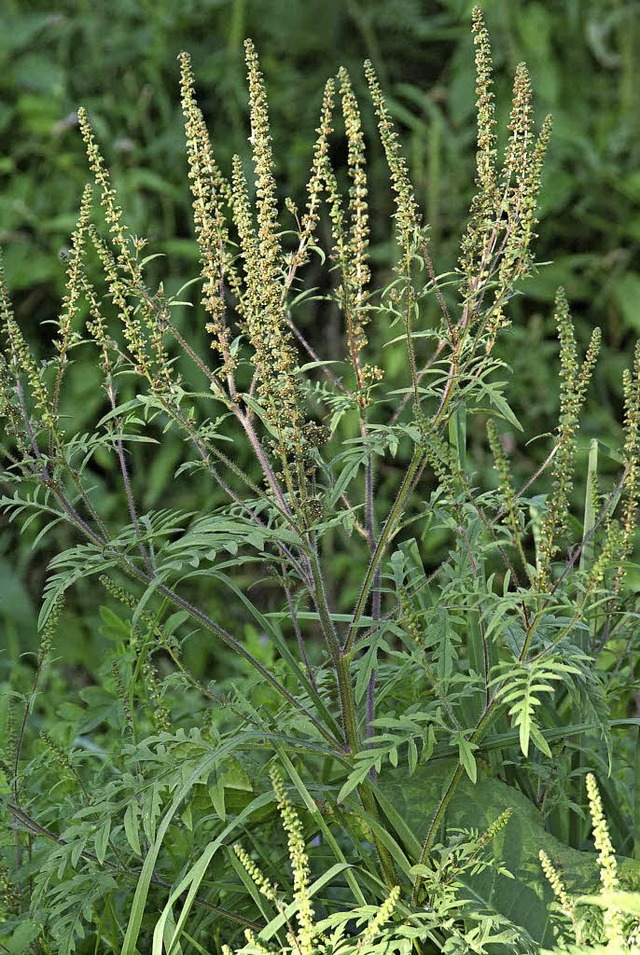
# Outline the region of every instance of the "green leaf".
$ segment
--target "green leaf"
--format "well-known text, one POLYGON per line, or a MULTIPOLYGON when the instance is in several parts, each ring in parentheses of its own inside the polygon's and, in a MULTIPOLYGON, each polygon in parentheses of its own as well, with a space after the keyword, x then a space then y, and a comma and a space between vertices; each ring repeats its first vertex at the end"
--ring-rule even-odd
POLYGON ((95 836, 94 841, 95 853, 98 860, 101 864, 104 863, 108 846, 112 823, 111 817, 108 817, 103 824, 98 830, 95 836))
POLYGON ((408 753, 407 751, 409 775, 413 775, 416 769, 418 762, 418 752, 416 743, 414 739, 410 738, 408 741, 408 753))
POLYGON ((618 278, 615 287, 615 295, 623 320, 624 326, 637 334, 640 330, 640 274, 630 271, 626 271, 618 278))
POLYGON ((226 822, 226 812, 224 788, 224 783, 221 777, 217 777, 214 783, 209 785, 208 792, 214 809, 222 822, 226 822))
POLYGON ((616 891, 612 892, 603 892, 598 895, 588 895, 580 896, 574 900, 578 903, 591 904, 612 911, 616 911, 635 916, 640 916, 640 892, 633 892, 616 891))
POLYGON ((500 416, 507 421, 520 432, 524 431, 523 427, 506 400, 502 394, 497 389, 491 391, 489 398, 490 402, 498 412, 500 416))
POLYGON ((344 802, 348 795, 355 790, 358 785, 368 776, 371 768, 371 763, 362 761, 364 762, 357 766, 349 775, 346 781, 341 788, 336 799, 338 803, 344 802))
POLYGON ((127 806, 124 817, 124 826, 126 838, 134 853, 139 856, 142 854, 141 849, 139 829, 141 813, 140 807, 137 801, 130 801, 127 806))
POLYGON ((590 443, 585 494, 583 529, 583 545, 580 557, 580 571, 588 571, 592 565, 594 552, 594 542, 591 535, 595 527, 597 516, 597 504, 596 500, 598 471, 598 439, 592 439, 590 443))
POLYGON ((475 783, 477 779, 477 765, 473 753, 478 748, 477 744, 472 744, 463 734, 458 734, 456 740, 458 745, 460 762, 471 782, 475 783))
POLYGON ((35 941, 42 932, 42 925, 29 920, 20 923, 13 931, 9 937, 2 937, 2 950, 13 955, 23 955, 30 950, 31 943, 35 941))
POLYGON ((120 617, 108 607, 104 606, 99 606, 99 612, 104 624, 100 631, 109 639, 121 641, 123 640, 128 641, 131 635, 131 625, 120 617))

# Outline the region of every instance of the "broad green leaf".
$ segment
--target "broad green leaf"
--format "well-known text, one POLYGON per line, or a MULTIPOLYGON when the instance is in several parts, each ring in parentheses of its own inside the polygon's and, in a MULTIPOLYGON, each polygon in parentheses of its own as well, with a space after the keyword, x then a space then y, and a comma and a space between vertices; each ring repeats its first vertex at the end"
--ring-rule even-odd
MULTIPOLYGON (((447 808, 446 826, 486 830, 506 808, 512 810, 511 819, 491 843, 498 861, 513 874, 513 880, 492 870, 474 876, 464 875, 463 882, 474 897, 519 925, 538 942, 545 945, 553 944, 549 905, 553 896, 541 870, 538 855, 541 848, 560 866, 569 888, 578 894, 582 891, 596 890, 599 884, 596 852, 572 850, 546 831, 542 814, 522 793, 498 779, 487 777, 479 769, 476 785, 463 776, 447 808)), ((405 769, 387 770, 376 785, 413 834, 413 864, 417 862, 415 844, 422 844, 448 783, 458 764, 457 760, 442 761, 419 766, 413 776, 408 777, 405 769)), ((630 877, 640 879, 640 862, 620 858, 622 872, 629 872, 630 877)), ((397 837, 408 847, 400 830, 397 837)))

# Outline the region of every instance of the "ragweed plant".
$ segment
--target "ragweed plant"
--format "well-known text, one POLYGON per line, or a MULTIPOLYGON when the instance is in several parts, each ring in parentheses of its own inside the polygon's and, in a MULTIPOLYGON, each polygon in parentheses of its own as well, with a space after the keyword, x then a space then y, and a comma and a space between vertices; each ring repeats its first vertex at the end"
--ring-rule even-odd
MULTIPOLYGON (((477 831, 459 831, 449 847, 439 846, 440 862, 436 872, 427 872, 430 882, 430 906, 416 917, 400 904, 401 886, 395 885, 378 906, 355 906, 315 921, 311 898, 331 877, 339 874, 341 866, 335 865, 311 886, 309 877, 310 869, 300 818, 286 795, 282 780, 277 771, 272 770, 270 774, 283 827, 288 835, 288 850, 293 879, 293 902, 287 905, 279 895, 278 887, 271 883, 240 845, 234 845, 233 850, 249 877, 260 893, 274 905, 278 913, 258 935, 246 929, 246 945, 236 951, 236 955, 266 955, 272 951, 283 955, 311 955, 323 953, 334 955, 372 955, 379 952, 409 951, 420 943, 438 938, 437 930, 445 926, 451 935, 446 950, 483 951, 482 945, 474 948, 474 942, 502 943, 517 938, 513 927, 498 933, 495 929, 500 920, 479 916, 477 925, 464 935, 454 915, 465 906, 456 896, 461 887, 459 880, 465 870, 491 868, 491 860, 484 857, 487 846, 508 820, 508 810, 482 834, 477 831), (287 942, 278 944, 276 948, 268 944, 281 927, 286 927, 287 942)), ((223 944, 223 955, 231 955, 233 949, 223 944)))
POLYGON ((600 896, 586 895, 570 899, 561 877, 544 851, 540 851, 541 866, 552 888, 562 914, 570 919, 577 945, 562 945, 562 950, 578 955, 590 952, 610 953, 616 955, 627 952, 640 953, 640 897, 638 893, 621 892, 614 849, 612 845, 600 795, 594 776, 588 773, 586 781, 595 846, 598 851, 598 863, 600 871, 601 891, 600 896), (587 903, 602 908, 602 924, 597 936, 582 923, 578 912, 587 903))
MULTIPOLYGON (((296 928, 285 905, 278 896, 277 887, 271 884, 241 846, 236 844, 233 848, 240 862, 262 895, 275 904, 279 914, 278 922, 286 923, 289 948, 278 948, 282 952, 289 951, 307 955, 322 951, 334 951, 346 926, 347 919, 342 920, 342 929, 328 938, 324 934, 325 926, 315 923, 311 897, 314 890, 310 884, 310 870, 301 821, 286 795, 281 777, 273 769, 270 774, 283 827, 288 837, 288 850, 293 879, 293 888, 296 928)), ((376 939, 380 930, 392 915, 400 893, 399 887, 395 886, 381 905, 358 940, 353 939, 344 949, 345 953, 351 951, 368 951, 376 939)), ((247 930, 247 945, 239 951, 245 952, 270 950, 259 942, 251 931, 247 930)), ((346 918, 371 916, 371 912, 361 913, 350 909, 346 918)), ((275 931, 271 925, 262 934, 267 937, 275 931)), ((230 955, 231 949, 223 945, 223 955, 230 955)))
MULTIPOLYGON (((63 544, 50 560, 40 619, 43 661, 52 659, 52 630, 64 596, 71 612, 84 610, 77 590, 100 603, 103 664, 59 714, 43 712, 42 664, 32 681, 19 669, 6 708, 1 803, 10 834, 3 845, 11 909, 1 927, 11 952, 26 938, 34 950, 163 951, 220 949, 282 915, 275 886, 259 873, 292 859, 297 922, 289 930, 301 952, 312 950, 318 907, 341 920, 346 898, 370 914, 400 912, 426 951, 484 951, 498 940, 529 952, 548 937, 532 886, 531 842, 555 838, 569 853, 582 845, 584 800, 574 773, 584 762, 633 761, 611 730, 634 722, 607 691, 611 653, 632 676, 638 644, 633 597, 625 585, 638 499, 640 348, 625 379, 625 435, 617 478, 602 477, 592 454, 582 528, 575 514, 578 422, 598 351, 597 333, 582 358, 565 297, 560 291, 555 312, 560 338, 560 421, 545 460, 523 487, 515 487, 505 446, 518 421, 507 400, 496 342, 508 326, 508 303, 534 266, 535 211, 551 121, 536 127, 527 68, 517 68, 505 155, 499 156, 488 36, 479 11, 472 18, 476 47, 478 127, 476 189, 456 271, 439 277, 391 115, 371 63, 365 67, 394 203, 395 272, 381 281, 370 259, 368 153, 353 83, 344 69, 326 83, 303 210, 279 194, 264 81, 254 46, 246 44, 252 170, 237 156, 226 173, 219 168, 195 94, 189 56, 180 56, 182 103, 200 273, 177 294, 150 283, 146 241, 131 235, 88 114, 78 113, 94 182, 83 195, 67 263, 68 290, 55 330, 53 357, 38 361, 13 313, 4 280, 0 286, 4 350, 0 359, 0 407, 6 430, 3 509, 12 518, 63 544), (89 432, 77 427, 63 395, 78 349, 93 349, 103 382, 100 418, 89 432), (170 498, 161 509, 142 506, 151 450, 170 428, 185 439, 170 498), (316 296, 343 319, 344 361, 329 360, 305 327, 305 303, 316 296), (300 801, 295 811, 275 786, 288 840, 285 846, 262 770, 275 753, 300 801), (126 511, 119 522, 96 491, 96 471, 113 461, 126 511), (511 848, 491 826, 513 802, 521 855, 506 862, 511 848), (477 811, 491 799, 484 833, 463 817, 469 785, 477 811), (346 183, 331 162, 336 136, 346 142, 346 183), (489 877, 478 853, 496 835, 496 872, 489 877), (210 339, 208 352, 194 347, 189 327, 198 321, 210 339), (402 349, 405 379, 398 383, 384 365, 402 349), (491 451, 497 478, 482 485, 480 466, 491 451), (253 841, 251 854, 226 851, 242 832, 253 841), (194 653, 216 666, 213 675, 191 665, 194 653), (442 841, 445 828, 463 830, 470 838, 442 841), (372 355, 369 336, 374 323, 382 354, 372 355), (403 798, 389 796, 401 775, 403 798)), ((619 784, 616 838, 629 853, 640 846, 633 787, 619 784)))

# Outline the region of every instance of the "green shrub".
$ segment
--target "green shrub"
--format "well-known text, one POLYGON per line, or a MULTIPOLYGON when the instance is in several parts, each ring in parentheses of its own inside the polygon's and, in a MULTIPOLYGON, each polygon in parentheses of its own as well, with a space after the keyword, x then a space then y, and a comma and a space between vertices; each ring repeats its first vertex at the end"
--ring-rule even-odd
MULTIPOLYGON (((560 417, 544 463, 521 489, 514 484, 502 429, 520 427, 504 393, 507 370, 494 351, 519 282, 532 272, 537 199, 550 122, 535 130, 528 71, 516 70, 507 146, 499 163, 489 44, 481 13, 474 12, 478 101, 477 188, 456 269, 438 276, 398 139, 372 66, 365 68, 394 200, 395 272, 382 288, 371 285, 367 156, 358 103, 344 69, 325 88, 304 209, 278 196, 265 88, 253 44, 246 43, 254 176, 236 156, 228 177, 218 167, 195 95, 189 57, 181 55, 182 98, 200 270, 197 305, 177 321, 183 298, 148 282, 146 242, 130 234, 86 112, 79 116, 94 182, 84 193, 67 263, 67 291, 54 333, 54 356, 36 361, 1 289, 5 351, 0 366, 0 406, 7 431, 4 510, 39 541, 52 529, 63 546, 50 563, 40 617, 41 647, 33 669, 26 660, 6 688, 3 804, 8 836, 3 847, 4 918, 0 941, 9 952, 210 952, 240 945, 243 928, 287 944, 282 902, 273 885, 296 845, 307 853, 293 877, 296 902, 312 903, 324 929, 379 907, 394 937, 386 952, 533 952, 554 938, 537 857, 541 847, 582 892, 598 879, 594 855, 586 851, 584 774, 595 769, 604 780, 612 837, 621 853, 638 857, 637 762, 629 731, 637 648, 635 598, 625 583, 637 510, 640 348, 625 378, 624 444, 610 453, 621 465, 614 482, 602 474, 596 440, 589 453, 581 520, 571 511, 579 419, 600 344, 597 331, 581 359, 565 295, 559 291, 554 309, 560 342, 560 417), (102 663, 91 685, 66 688, 54 640, 73 624, 73 593, 80 587, 100 610, 102 663), (166 433, 175 431, 184 443, 174 480, 189 504, 182 509, 140 506, 166 433), (315 296, 341 314, 346 357, 330 361, 312 347, 295 322, 315 296), (76 356, 91 348, 100 372, 99 420, 85 431, 84 410, 64 403, 76 356), (118 466, 126 517, 106 505, 95 475, 111 459, 118 466), (343 184, 332 166, 331 146, 338 131, 347 139, 348 181, 343 184), (204 355, 191 345, 188 324, 204 322, 212 348, 204 355), (193 651, 217 658, 212 681, 188 666, 193 651), (407 369, 403 388, 385 383, 388 362, 407 369), (288 780, 271 790, 266 769, 276 762, 288 780), (320 263, 329 273, 321 291, 306 284, 320 263), (203 479, 217 488, 217 497, 197 498, 203 479), (371 355, 367 337, 375 325, 380 352, 371 355), (491 455, 496 478, 485 482, 491 455), (542 476, 551 493, 536 493, 542 476)), ((314 944, 314 919, 297 911, 305 951, 314 944)), ((621 873, 632 888, 638 865, 629 859, 621 873)))

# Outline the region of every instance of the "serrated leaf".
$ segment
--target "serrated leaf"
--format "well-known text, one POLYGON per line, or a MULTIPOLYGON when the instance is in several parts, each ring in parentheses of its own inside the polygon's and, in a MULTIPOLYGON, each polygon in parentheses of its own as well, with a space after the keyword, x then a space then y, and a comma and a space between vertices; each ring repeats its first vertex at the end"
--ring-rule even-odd
POLYGON ((489 399, 491 403, 501 416, 515 428, 521 432, 525 431, 524 430, 518 419, 502 394, 496 390, 492 390, 489 395, 489 399))

